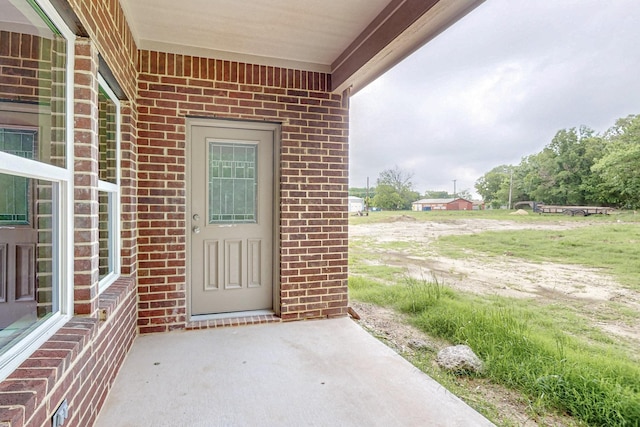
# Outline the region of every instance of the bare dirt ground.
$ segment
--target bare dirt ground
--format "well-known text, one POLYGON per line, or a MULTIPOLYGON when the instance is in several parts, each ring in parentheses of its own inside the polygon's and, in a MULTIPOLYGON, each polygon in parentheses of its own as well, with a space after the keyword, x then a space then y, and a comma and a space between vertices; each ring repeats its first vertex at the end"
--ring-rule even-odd
POLYGON ((476 253, 468 254, 462 259, 454 259, 442 256, 433 251, 430 245, 441 236, 479 233, 485 231, 498 231, 531 229, 538 230, 563 230, 590 225, 590 222, 570 222, 536 223, 475 219, 464 219, 422 222, 408 216, 398 216, 387 222, 350 225, 350 239, 363 240, 372 252, 384 252, 383 256, 369 262, 376 263, 383 259, 384 264, 403 267, 412 277, 429 279, 433 277, 455 289, 482 294, 492 294, 509 297, 522 298, 534 297, 544 301, 564 303, 588 307, 599 327, 610 333, 636 341, 640 348, 640 325, 614 321, 603 322, 602 318, 610 318, 610 302, 614 301, 636 312, 640 311, 640 293, 624 287, 601 271, 580 266, 547 262, 535 263, 516 258, 507 252, 500 257, 491 257, 476 253), (375 249, 385 242, 414 242, 420 251, 375 249))
MULTIPOLYGON (((431 244, 441 236, 460 234, 469 234, 492 230, 518 230, 522 229, 561 230, 590 225, 588 221, 580 222, 529 223, 523 222, 474 219, 463 219, 423 222, 408 216, 397 216, 386 222, 350 225, 350 239, 374 255, 366 262, 403 267, 411 277, 430 279, 434 276, 442 283, 455 289, 482 294, 491 294, 519 298, 535 298, 542 302, 566 304, 587 313, 594 325, 622 340, 631 342, 634 347, 640 348, 640 325, 621 321, 611 303, 640 312, 640 293, 623 287, 601 271, 578 266, 553 263, 534 263, 519 259, 506 252, 502 257, 490 257, 470 252, 462 259, 452 259, 438 254, 431 244), (392 242, 411 242, 413 250, 389 250, 380 245, 392 242)), ((574 426, 578 424, 569 417, 550 415, 532 415, 530 404, 518 394, 483 380, 462 378, 457 382, 468 391, 467 399, 487 401, 496 408, 498 418, 503 425, 534 426, 574 426)), ((352 301, 351 305, 361 317, 361 324, 396 350, 410 359, 416 353, 416 346, 424 345, 431 351, 436 352, 446 344, 433 339, 407 324, 400 315, 388 309, 352 301)))

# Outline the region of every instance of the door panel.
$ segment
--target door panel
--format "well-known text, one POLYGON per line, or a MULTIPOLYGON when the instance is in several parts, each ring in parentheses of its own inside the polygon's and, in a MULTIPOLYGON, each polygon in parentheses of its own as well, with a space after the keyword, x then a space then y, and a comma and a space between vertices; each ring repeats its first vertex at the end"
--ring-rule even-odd
POLYGON ((21 225, 12 227, 0 226, 0 288, 0 330, 7 328, 14 322, 27 317, 36 319, 36 307, 37 303, 36 296, 35 268, 36 264, 35 255, 35 243, 37 239, 37 230, 28 226, 21 225))
MULTIPOLYGON (((37 219, 34 214, 34 197, 36 180, 29 178, 4 174, 0 174, 0 331, 15 329, 15 323, 28 319, 32 321, 36 319, 37 313, 36 284, 36 245, 38 238, 36 227, 37 219)), ((2 136, 0 150, 18 156, 33 159, 37 150, 38 131, 29 129, 1 127, 2 136)))
POLYGON ((225 258, 226 262, 225 269, 225 289, 238 289, 242 288, 242 269, 245 267, 242 259, 242 240, 230 239, 225 241, 225 258))
POLYGON ((248 265, 248 287, 260 287, 262 283, 261 277, 262 265, 262 254, 261 250, 262 244, 262 240, 253 239, 249 239, 248 244, 248 255, 247 259, 248 265))
POLYGON ((273 131, 223 127, 191 126, 190 222, 191 228, 190 263, 191 314, 198 315, 269 309, 273 307, 272 258, 271 249, 273 240, 273 174, 274 144, 273 131))
POLYGON ((35 274, 34 270, 35 262, 35 244, 16 244, 16 281, 15 297, 16 301, 31 301, 35 302, 35 274))
POLYGON ((217 290, 219 287, 219 279, 218 275, 220 270, 218 264, 219 243, 221 243, 217 240, 204 241, 204 280, 205 290, 217 290))

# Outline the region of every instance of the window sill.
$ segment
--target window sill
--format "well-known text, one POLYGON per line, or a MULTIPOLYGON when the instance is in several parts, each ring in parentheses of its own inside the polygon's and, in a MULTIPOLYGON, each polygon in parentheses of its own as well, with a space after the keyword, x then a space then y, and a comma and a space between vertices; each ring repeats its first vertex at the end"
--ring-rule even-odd
POLYGON ((122 276, 117 279, 106 289, 99 295, 98 308, 100 321, 106 321, 121 303, 122 301, 129 292, 133 291, 135 287, 135 280, 131 278, 122 276))

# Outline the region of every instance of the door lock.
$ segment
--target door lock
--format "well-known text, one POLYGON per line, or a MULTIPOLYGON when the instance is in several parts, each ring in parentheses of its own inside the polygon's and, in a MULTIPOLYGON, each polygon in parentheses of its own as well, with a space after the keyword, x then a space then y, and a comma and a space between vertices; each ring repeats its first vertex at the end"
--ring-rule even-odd
POLYGON ((194 221, 198 221, 200 218, 201 217, 197 214, 194 214, 192 218, 193 218, 194 221))
POLYGON ((193 233, 196 234, 200 233, 200 227, 196 226, 195 225, 192 229, 193 233))

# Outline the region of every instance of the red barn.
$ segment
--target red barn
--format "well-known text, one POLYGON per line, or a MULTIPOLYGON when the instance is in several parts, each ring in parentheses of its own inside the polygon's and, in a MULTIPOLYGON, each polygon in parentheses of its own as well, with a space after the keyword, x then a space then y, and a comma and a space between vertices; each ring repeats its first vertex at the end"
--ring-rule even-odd
POLYGON ((448 203, 447 202, 446 209, 449 210, 473 210, 473 203, 470 201, 465 199, 459 198, 457 198, 448 203))
POLYGON ((473 210, 473 202, 460 198, 449 198, 447 199, 422 199, 412 203, 412 211, 421 211, 444 210, 473 210))

